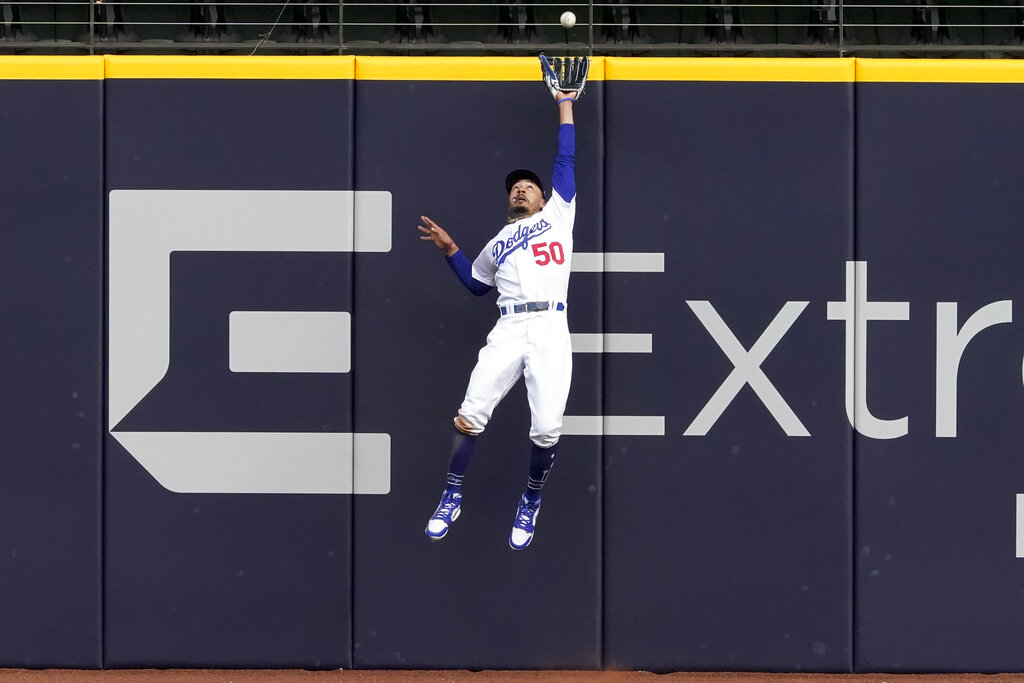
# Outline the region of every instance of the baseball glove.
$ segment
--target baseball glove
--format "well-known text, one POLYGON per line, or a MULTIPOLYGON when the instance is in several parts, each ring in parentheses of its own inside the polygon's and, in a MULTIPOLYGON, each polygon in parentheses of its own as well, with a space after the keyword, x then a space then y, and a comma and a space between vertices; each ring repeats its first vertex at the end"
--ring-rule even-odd
POLYGON ((582 96, 589 71, 589 58, 585 56, 581 57, 548 57, 541 53, 539 57, 544 81, 554 98, 559 100, 564 92, 573 92, 577 100, 582 96))

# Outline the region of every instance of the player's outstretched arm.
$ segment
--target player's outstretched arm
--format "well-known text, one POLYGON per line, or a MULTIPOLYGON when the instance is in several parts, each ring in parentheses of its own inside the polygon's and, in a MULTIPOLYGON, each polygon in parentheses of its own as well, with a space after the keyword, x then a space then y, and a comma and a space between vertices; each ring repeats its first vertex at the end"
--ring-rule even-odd
POLYGON ((433 244, 444 251, 446 256, 453 256, 459 249, 446 231, 429 218, 425 216, 421 216, 421 221, 427 226, 421 225, 417 226, 419 230, 425 234, 420 237, 421 240, 434 242, 433 244))
POLYGON ((472 271, 472 264, 450 237, 446 231, 425 215, 420 217, 423 224, 416 227, 425 234, 420 236, 420 240, 429 241, 444 251, 448 263, 463 284, 470 292, 477 296, 481 296, 489 292, 494 287, 474 278, 472 271))
POLYGON ((560 122, 558 130, 558 147, 554 162, 552 177, 553 198, 556 193, 566 202, 571 202, 576 195, 575 178, 575 129, 572 113, 573 100, 562 100, 559 104, 559 110, 560 122))
POLYGON ((571 92, 560 92, 560 97, 556 98, 559 114, 559 125, 565 124, 574 125, 573 110, 572 108, 575 101, 575 93, 571 92))

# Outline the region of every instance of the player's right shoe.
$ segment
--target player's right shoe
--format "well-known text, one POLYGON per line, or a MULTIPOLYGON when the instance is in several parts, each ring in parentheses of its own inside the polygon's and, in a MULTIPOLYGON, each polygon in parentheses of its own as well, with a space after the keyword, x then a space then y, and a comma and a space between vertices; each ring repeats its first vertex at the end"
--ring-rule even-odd
POLYGON ((447 533, 450 526, 460 515, 462 494, 446 489, 437 508, 429 520, 425 530, 426 535, 433 541, 441 540, 447 533))
POLYGON ((524 495, 520 501, 517 509, 516 518, 509 539, 509 546, 515 550, 521 550, 526 548, 532 540, 541 502, 540 500, 531 503, 524 495))

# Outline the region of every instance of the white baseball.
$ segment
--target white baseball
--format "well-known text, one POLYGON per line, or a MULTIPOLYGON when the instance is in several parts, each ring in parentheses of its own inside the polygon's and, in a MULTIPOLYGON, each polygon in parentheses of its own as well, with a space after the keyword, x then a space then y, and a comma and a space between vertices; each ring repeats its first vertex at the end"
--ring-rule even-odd
POLYGON ((560 21, 561 24, 565 29, 569 29, 573 28, 576 22, 576 17, 574 13, 570 11, 566 11, 561 14, 560 21))

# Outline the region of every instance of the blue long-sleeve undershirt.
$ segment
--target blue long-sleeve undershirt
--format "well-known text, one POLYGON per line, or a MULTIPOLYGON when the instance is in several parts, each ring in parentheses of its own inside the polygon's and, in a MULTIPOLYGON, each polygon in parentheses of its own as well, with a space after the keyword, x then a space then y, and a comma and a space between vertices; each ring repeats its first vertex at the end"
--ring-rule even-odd
POLYGON ((575 166, 575 142, 574 125, 566 123, 559 126, 558 137, 558 149, 555 159, 552 177, 552 187, 566 202, 572 201, 576 193, 574 170, 575 166))
POLYGON ((461 249, 450 256, 445 255, 447 262, 463 284, 476 296, 482 296, 492 290, 492 286, 486 284, 478 280, 472 276, 472 265, 461 249))

